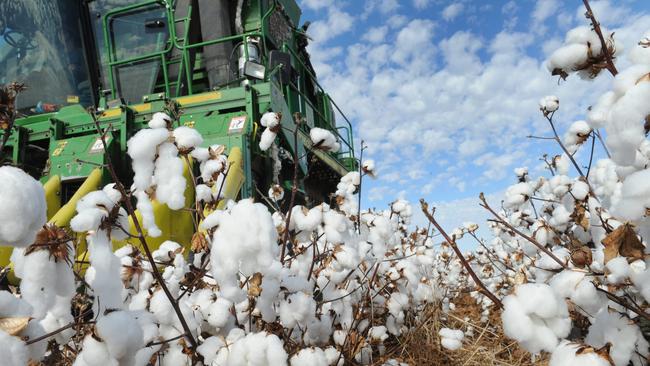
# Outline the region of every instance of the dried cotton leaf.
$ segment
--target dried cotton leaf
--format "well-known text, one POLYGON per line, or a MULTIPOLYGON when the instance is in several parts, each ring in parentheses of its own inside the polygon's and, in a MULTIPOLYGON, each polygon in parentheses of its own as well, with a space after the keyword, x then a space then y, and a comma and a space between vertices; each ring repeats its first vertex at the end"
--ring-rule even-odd
POLYGON ((4 331, 10 335, 14 336, 18 335, 21 331, 25 329, 31 319, 30 317, 16 317, 14 318, 0 318, 0 330, 4 331))

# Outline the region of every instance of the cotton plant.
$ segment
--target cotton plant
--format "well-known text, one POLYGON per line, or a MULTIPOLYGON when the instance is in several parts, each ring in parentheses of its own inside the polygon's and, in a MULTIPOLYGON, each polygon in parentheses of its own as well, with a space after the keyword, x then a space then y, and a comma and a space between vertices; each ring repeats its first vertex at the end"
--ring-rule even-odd
POLYGON ((149 123, 149 128, 142 129, 129 139, 127 143, 127 153, 131 157, 134 174, 133 190, 138 201, 137 206, 143 216, 143 224, 149 235, 156 238, 162 234, 154 221, 151 199, 155 198, 160 202, 167 205, 170 209, 179 210, 185 206, 185 198, 186 180, 183 174, 184 166, 182 156, 190 153, 204 141, 201 136, 195 129, 183 126, 172 129, 171 116, 158 112, 149 123))
MULTIPOLYGON (((580 27, 568 32, 564 45, 548 61, 550 71, 565 78, 574 72, 585 78, 604 77, 600 72, 606 69, 614 75, 611 91, 596 99, 583 120, 571 123, 562 137, 557 131, 555 122, 562 114, 560 98, 549 96, 540 99, 540 112, 551 124, 555 138, 563 153, 544 160, 550 176, 533 177, 527 167, 515 170, 517 182, 506 189, 501 209, 492 208, 484 199, 482 205, 491 211, 494 221, 489 224, 494 238, 472 254, 472 265, 486 286, 503 304, 501 315, 504 332, 533 354, 547 352, 551 354, 551 365, 586 364, 640 365, 645 363, 650 352, 638 324, 648 316, 644 309, 650 299, 647 240, 650 234, 647 217, 650 207, 647 197, 649 192, 647 122, 650 111, 647 106, 648 74, 648 46, 643 40, 626 54, 629 66, 619 72, 606 59, 616 60, 616 43, 606 30, 600 29, 605 39, 604 47, 593 28, 580 27), (605 158, 593 156, 587 172, 577 159, 589 152, 584 146, 590 139, 599 144, 605 158), (568 340, 571 328, 581 327, 584 337, 568 340), (588 326, 573 322, 582 316, 588 326)), ((458 262, 442 248, 438 258, 443 287, 459 289, 476 286, 459 267, 458 262)), ((477 292, 472 297, 480 304, 486 297, 477 292)), ((459 228, 452 237, 463 236, 467 232, 459 228)), ((450 308, 454 298, 446 298, 442 301, 450 308)))
MULTIPOLYGON (((84 278, 96 321, 92 335, 88 334, 79 342, 75 365, 92 365, 97 356, 108 364, 143 365, 155 355, 165 364, 191 364, 199 354, 205 363, 213 365, 240 364, 342 364, 347 359, 366 364, 372 362, 373 355, 385 352, 384 342, 407 331, 406 319, 437 298, 437 283, 428 267, 434 262, 435 252, 424 234, 407 236, 412 210, 408 202, 399 199, 384 211, 358 211, 359 172, 344 177, 339 185, 339 198, 334 205, 323 204, 310 208, 299 206, 292 208, 293 219, 288 222, 274 214, 265 206, 248 199, 229 203, 203 218, 192 245, 194 260, 190 262, 185 249, 176 242, 166 241, 147 258, 140 249, 131 244, 113 249, 113 242, 127 238, 128 217, 122 192, 114 184, 88 194, 79 201, 71 227, 88 242, 88 265, 84 278), (279 241, 289 231, 292 244, 287 256, 281 258, 279 241), (301 348, 290 357, 286 352, 287 341, 301 348), (285 329, 284 338, 267 332, 278 327, 285 329), (190 337, 197 341, 196 350, 187 350, 190 337), (266 358, 260 358, 259 345, 267 347, 266 358), (351 344, 351 334, 361 335, 351 344), (156 271, 165 285, 161 288, 156 271)), ((160 135, 133 164, 145 168, 135 171, 142 186, 134 183, 131 194, 146 203, 155 196, 156 170, 166 168, 157 163, 160 150, 176 148, 179 155, 169 154, 172 159, 192 158, 199 162, 200 175, 196 179, 197 201, 209 204, 217 199, 215 188, 227 174, 228 168, 223 146, 195 147, 200 140, 187 131, 170 131, 171 121, 159 116, 152 120, 150 134, 160 135)), ((57 337, 57 342, 62 345, 70 339, 57 337)))

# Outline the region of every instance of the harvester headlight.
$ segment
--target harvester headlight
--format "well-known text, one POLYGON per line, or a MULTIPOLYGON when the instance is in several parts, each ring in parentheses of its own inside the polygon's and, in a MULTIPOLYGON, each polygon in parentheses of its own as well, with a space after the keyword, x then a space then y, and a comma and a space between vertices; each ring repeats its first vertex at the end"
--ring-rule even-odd
POLYGON ((245 65, 244 66, 244 74, 249 77, 261 80, 264 80, 266 72, 266 68, 265 66, 253 61, 246 61, 245 65))

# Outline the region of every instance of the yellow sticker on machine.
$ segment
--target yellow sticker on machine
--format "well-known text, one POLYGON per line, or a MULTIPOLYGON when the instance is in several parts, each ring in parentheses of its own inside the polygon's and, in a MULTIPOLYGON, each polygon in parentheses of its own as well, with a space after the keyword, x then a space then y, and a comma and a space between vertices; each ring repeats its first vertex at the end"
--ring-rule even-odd
POLYGON ((79 96, 75 95, 68 95, 66 100, 68 104, 78 104, 79 102, 79 96))
POLYGON ((58 142, 58 145, 53 152, 52 155, 53 156, 55 157, 61 155, 61 154, 65 148, 68 142, 67 140, 63 140, 58 142))
POLYGON ((211 92, 194 95, 177 98, 176 101, 182 106, 193 104, 201 103, 209 101, 216 100, 220 99, 222 95, 221 92, 215 91, 216 92, 211 92))

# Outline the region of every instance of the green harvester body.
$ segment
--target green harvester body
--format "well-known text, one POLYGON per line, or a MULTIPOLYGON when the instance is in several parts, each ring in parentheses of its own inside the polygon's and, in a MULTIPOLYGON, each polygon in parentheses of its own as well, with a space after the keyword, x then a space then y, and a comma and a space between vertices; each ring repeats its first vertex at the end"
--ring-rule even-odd
MULTIPOLYGON (((16 100, 21 116, 17 119, 4 156, 45 183, 53 176, 61 177, 61 202, 66 203, 95 168, 105 166, 109 155, 123 181, 129 183, 132 175, 127 150, 127 140, 146 126, 153 114, 174 105, 181 110, 178 124, 197 129, 204 137, 204 146, 223 144, 227 152, 237 146, 242 152, 245 178, 239 198, 263 195, 274 181, 290 188, 293 169, 293 151, 297 151, 302 194, 307 202, 326 202, 341 175, 358 168, 353 146, 352 127, 346 117, 317 82, 305 48, 307 37, 299 26, 301 12, 294 0, 244 0, 240 1, 174 0, 127 1, 112 0, 17 0, 19 11, 0 5, 0 49, 0 83, 23 82, 28 89, 16 100), (277 141, 283 166, 279 176, 273 177, 273 160, 269 153, 260 151, 258 144, 263 128, 258 122, 265 111, 282 112, 282 130, 277 141), (341 141, 342 151, 333 153, 313 149, 308 130, 314 127, 324 128, 333 132, 341 141), (54 50, 61 51, 48 67, 48 59, 39 67, 34 60, 40 51, 50 58, 54 50), (307 121, 299 126, 298 145, 294 146, 295 112, 307 121), (107 148, 105 152, 94 119, 106 133, 107 148), (218 38, 209 38, 220 21, 227 22, 218 38), (27 13, 28 9, 42 9, 42 14, 27 13)), ((102 174, 103 183, 110 182, 110 174, 102 174)))

